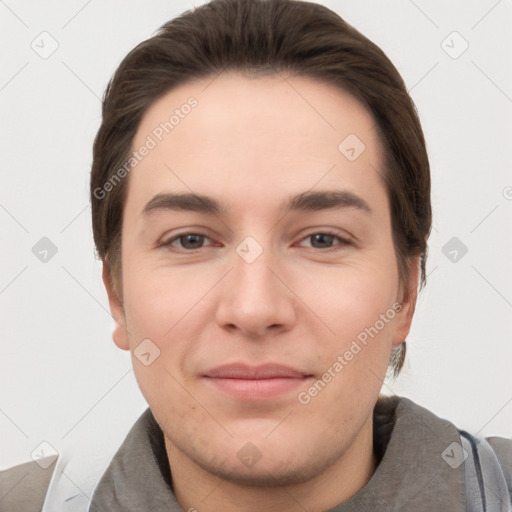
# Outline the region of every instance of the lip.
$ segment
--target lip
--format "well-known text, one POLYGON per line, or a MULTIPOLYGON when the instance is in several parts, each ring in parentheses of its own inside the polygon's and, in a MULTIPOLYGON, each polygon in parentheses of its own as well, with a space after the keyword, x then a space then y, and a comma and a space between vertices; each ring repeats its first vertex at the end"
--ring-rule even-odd
POLYGON ((310 375, 303 372, 281 364, 269 363, 257 366, 252 366, 242 363, 235 363, 217 367, 207 371, 204 374, 205 377, 225 379, 264 380, 262 379, 285 378, 302 378, 310 375))
POLYGON ((306 380, 310 379, 312 375, 284 365, 271 363, 257 366, 252 366, 242 363, 237 363, 217 367, 207 371, 202 376, 206 383, 221 391, 239 399, 248 400, 263 400, 277 397, 290 392, 303 385, 306 380))

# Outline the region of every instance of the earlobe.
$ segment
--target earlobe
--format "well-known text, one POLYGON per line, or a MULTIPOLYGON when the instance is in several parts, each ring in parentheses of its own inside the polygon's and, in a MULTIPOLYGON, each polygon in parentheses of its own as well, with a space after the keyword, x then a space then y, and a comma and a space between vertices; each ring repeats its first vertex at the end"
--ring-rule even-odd
POLYGON ((115 326, 112 335, 114 343, 121 349, 126 350, 130 350, 128 334, 126 327, 126 320, 123 306, 114 288, 110 275, 108 266, 104 260, 103 262, 102 278, 108 297, 109 305, 112 317, 115 321, 115 326))
POLYGON ((394 346, 400 345, 407 337, 410 331, 415 310, 416 305, 419 279, 419 256, 415 256, 410 259, 409 264, 409 281, 406 286, 408 292, 405 300, 402 301, 402 308, 396 318, 396 326, 395 333, 392 344, 394 346))

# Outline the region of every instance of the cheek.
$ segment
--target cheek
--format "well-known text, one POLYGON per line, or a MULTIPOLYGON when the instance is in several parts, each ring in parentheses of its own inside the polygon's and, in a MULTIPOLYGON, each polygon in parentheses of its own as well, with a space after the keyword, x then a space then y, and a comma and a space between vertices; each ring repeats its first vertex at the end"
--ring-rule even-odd
POLYGON ((367 262, 363 265, 353 265, 336 269, 325 270, 310 277, 303 287, 305 300, 315 312, 335 333, 337 340, 346 340, 354 336, 361 330, 374 324, 396 301, 398 292, 398 274, 396 266, 391 259, 390 264, 383 265, 383 261, 367 262))
POLYGON ((198 334, 194 329, 197 319, 194 315, 195 310, 194 305, 204 293, 193 287, 182 287, 183 281, 190 281, 177 273, 151 272, 127 266, 127 272, 131 271, 125 290, 125 307, 134 373, 142 394, 153 409, 168 411, 170 417, 179 424, 186 410, 195 405, 191 400, 190 404, 182 386, 187 387, 180 367, 194 349, 198 334), (180 397, 180 400, 169 400, 169 396, 180 397), (150 357, 142 355, 149 352, 150 357))
MULTIPOLYGON (((207 297, 218 278, 207 273, 199 273, 197 269, 153 269, 149 271, 139 268, 127 266, 127 272, 132 271, 127 280, 124 294, 126 315, 132 352, 137 352, 137 346, 145 339, 150 339, 161 353, 152 366, 154 371, 170 371, 174 373, 196 350, 201 338, 201 333, 206 321, 211 320, 214 314, 207 297)), ((164 373, 162 378, 168 378, 164 373)))
POLYGON ((346 425, 353 425, 353 421, 362 421, 373 407, 373 398, 377 396, 384 380, 388 364, 396 315, 397 274, 391 267, 388 274, 377 270, 381 267, 377 267, 372 271, 347 273, 329 281, 329 299, 318 297, 317 306, 319 310, 323 308, 323 318, 334 334, 317 337, 317 343, 322 345, 320 352, 323 369, 323 373, 312 387, 303 390, 302 400, 301 404, 308 403, 304 407, 314 416, 322 417, 325 424, 338 425, 339 432, 343 432, 346 425))
POLYGON ((328 389, 320 393, 315 407, 327 407, 333 400, 337 403, 341 400, 346 406, 345 411, 355 407, 362 398, 376 395, 381 387, 387 368, 395 326, 397 313, 398 271, 392 257, 358 268, 351 268, 337 274, 333 273, 325 284, 329 295, 316 294, 312 303, 316 304, 319 314, 334 333, 329 333, 317 341, 322 344, 321 357, 328 389))
POLYGON ((193 297, 197 298, 198 291, 196 286, 191 286, 191 280, 185 276, 179 269, 155 269, 143 264, 142 257, 139 262, 135 257, 128 261, 123 271, 125 284, 124 289, 124 300, 127 319, 135 333, 149 337, 153 336, 157 340, 162 340, 165 334, 185 312, 187 306, 193 297))

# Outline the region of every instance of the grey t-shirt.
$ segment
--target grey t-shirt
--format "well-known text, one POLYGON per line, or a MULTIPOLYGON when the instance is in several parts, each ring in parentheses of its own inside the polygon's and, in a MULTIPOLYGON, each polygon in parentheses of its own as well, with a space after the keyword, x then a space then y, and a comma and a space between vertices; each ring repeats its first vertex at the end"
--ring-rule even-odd
MULTIPOLYGON (((327 512, 398 511, 431 512, 431 510, 457 512, 489 510, 509 511, 512 466, 512 440, 498 437, 481 440, 467 436, 473 440, 472 445, 452 423, 437 416, 407 398, 396 396, 386 397, 380 396, 374 410, 374 451, 379 463, 372 477, 362 489, 348 500, 327 512), (485 464, 492 464, 491 472, 474 461, 472 452, 484 449, 485 464), (468 488, 471 503, 467 503, 468 488)), ((149 511, 154 512, 183 512, 172 491, 172 480, 162 432, 149 407, 135 423, 102 477, 93 495, 89 512, 149 511)))

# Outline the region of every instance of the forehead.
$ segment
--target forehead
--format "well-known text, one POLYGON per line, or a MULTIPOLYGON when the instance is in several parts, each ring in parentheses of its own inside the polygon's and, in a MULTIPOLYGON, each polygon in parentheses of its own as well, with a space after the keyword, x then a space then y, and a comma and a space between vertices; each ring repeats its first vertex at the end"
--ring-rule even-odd
POLYGON ((351 190, 365 190, 366 196, 382 193, 381 147, 373 117, 367 109, 351 95, 333 86, 307 78, 279 75, 251 78, 232 72, 185 83, 171 90, 154 103, 143 116, 132 145, 134 152, 148 144, 151 148, 130 173, 128 201, 139 203, 162 191, 196 192, 216 196, 239 197, 247 206, 258 197, 270 198, 310 189, 320 182, 323 189, 343 186, 351 190))

